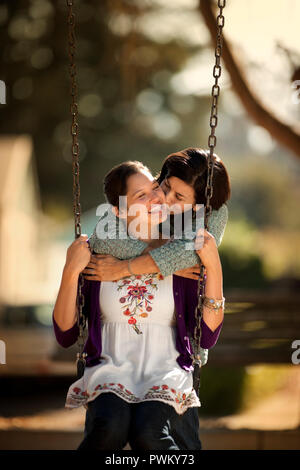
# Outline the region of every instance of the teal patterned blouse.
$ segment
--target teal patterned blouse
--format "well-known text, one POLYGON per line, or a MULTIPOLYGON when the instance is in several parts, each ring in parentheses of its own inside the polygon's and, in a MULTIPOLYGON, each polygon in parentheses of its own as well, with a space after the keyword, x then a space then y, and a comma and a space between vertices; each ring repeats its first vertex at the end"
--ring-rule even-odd
MULTIPOLYGON (((92 234, 89 239, 91 250, 96 253, 109 254, 121 259, 128 259, 140 256, 147 246, 146 242, 130 237, 122 220, 117 217, 108 209, 99 219, 92 234), (97 237, 97 225, 105 218, 108 228, 105 232, 105 237, 101 238, 97 237)), ((192 249, 187 249, 187 243, 191 244, 192 240, 189 238, 184 238, 171 240, 163 245, 148 252, 158 267, 161 273, 165 277, 174 273, 179 270, 199 264, 199 258, 196 252, 192 249)), ((228 212, 227 205, 223 204, 218 210, 213 210, 208 221, 208 230, 214 237, 218 247, 221 243, 225 230, 228 218, 228 212)))

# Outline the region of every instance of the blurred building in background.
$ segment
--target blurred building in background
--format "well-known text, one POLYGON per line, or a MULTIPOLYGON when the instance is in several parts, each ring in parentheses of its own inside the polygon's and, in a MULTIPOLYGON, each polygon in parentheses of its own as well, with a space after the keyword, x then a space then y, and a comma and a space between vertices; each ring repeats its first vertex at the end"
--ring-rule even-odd
POLYGON ((13 305, 52 301, 55 287, 53 283, 55 264, 55 259, 59 259, 59 252, 53 243, 53 235, 56 225, 51 219, 43 214, 41 207, 39 185, 35 164, 32 139, 29 135, 5 135, 0 138, 0 257, 0 304, 15 304, 13 305), (51 254, 54 249, 56 254, 53 261, 51 254))

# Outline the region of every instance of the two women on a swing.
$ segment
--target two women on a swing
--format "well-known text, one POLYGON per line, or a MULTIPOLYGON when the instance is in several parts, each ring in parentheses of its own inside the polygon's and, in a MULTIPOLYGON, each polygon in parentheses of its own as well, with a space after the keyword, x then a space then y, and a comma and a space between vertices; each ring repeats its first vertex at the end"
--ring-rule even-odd
POLYGON ((85 234, 75 240, 68 249, 60 287, 53 313, 53 323, 57 342, 67 348, 76 342, 78 334, 76 319, 76 300, 79 274, 83 272, 84 314, 88 320, 88 336, 84 350, 87 355, 84 376, 69 386, 65 406, 69 408, 84 406, 86 410, 84 439, 77 450, 122 450, 128 441, 133 450, 200 450, 198 407, 202 405, 193 386, 192 348, 195 322, 195 308, 197 304, 197 280, 199 273, 199 256, 206 269, 205 296, 203 309, 201 343, 203 364, 207 359, 206 351, 216 344, 223 323, 224 305, 222 282, 222 269, 217 247, 221 243, 228 217, 226 202, 230 196, 230 181, 225 167, 219 158, 215 156, 213 183, 213 194, 210 202, 213 210, 208 222, 208 231, 204 230, 204 237, 195 239, 191 250, 191 238, 184 233, 180 239, 167 238, 161 229, 166 218, 165 204, 183 211, 188 204, 192 205, 192 217, 194 221, 196 204, 204 204, 208 162, 208 152, 192 147, 170 155, 165 159, 159 178, 154 178, 149 169, 139 162, 128 161, 116 166, 104 177, 104 194, 112 208, 111 215, 118 223, 117 238, 100 238, 97 226, 89 240, 85 234), (130 209, 135 203, 144 206, 142 223, 148 236, 133 239, 126 230, 136 217, 130 209), (119 196, 126 196, 127 206, 119 208, 119 196))

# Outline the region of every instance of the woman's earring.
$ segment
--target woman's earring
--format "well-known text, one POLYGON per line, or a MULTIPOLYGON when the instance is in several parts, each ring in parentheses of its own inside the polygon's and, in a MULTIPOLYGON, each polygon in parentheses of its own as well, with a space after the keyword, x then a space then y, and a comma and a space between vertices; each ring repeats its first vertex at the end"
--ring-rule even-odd
POLYGON ((195 212, 193 208, 192 211, 192 219, 195 219, 196 217, 196 210, 195 212))

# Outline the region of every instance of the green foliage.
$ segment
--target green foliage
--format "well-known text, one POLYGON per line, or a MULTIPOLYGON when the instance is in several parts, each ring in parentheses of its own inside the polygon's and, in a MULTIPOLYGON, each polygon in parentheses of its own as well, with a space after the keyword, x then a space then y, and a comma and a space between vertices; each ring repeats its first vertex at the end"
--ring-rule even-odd
POLYGON ((291 373, 291 366, 287 365, 267 364, 256 364, 245 367, 222 367, 210 366, 208 360, 208 364, 201 369, 200 401, 202 405, 199 413, 200 417, 229 415, 244 411, 256 405, 267 397, 271 395, 285 385, 291 373))
POLYGON ((298 211, 298 202, 300 197, 299 176, 295 170, 289 169, 283 158, 280 162, 270 156, 263 160, 253 156, 251 159, 247 159, 242 163, 236 163, 232 169, 231 174, 232 181, 234 182, 232 200, 230 201, 231 215, 235 214, 237 217, 241 217, 251 221, 251 223, 259 229, 272 226, 282 230, 300 230, 300 219, 296 215, 298 211))
POLYGON ((230 288, 253 289, 263 289, 269 284, 263 272, 263 263, 261 258, 256 255, 250 255, 246 258, 241 258, 238 251, 223 250, 221 258, 224 276, 224 289, 230 288))
MULTIPOLYGON (((141 160, 155 171, 160 169, 163 158, 174 150, 190 143, 197 135, 198 143, 207 140, 207 132, 199 133, 202 123, 209 105, 205 97, 178 96, 171 88, 170 79, 174 73, 179 72, 194 51, 192 45, 171 39, 166 44, 157 42, 142 32, 132 30, 134 14, 144 14, 143 6, 130 2, 100 2, 96 0, 75 3, 77 48, 76 53, 78 93, 81 201, 82 212, 102 202, 102 181, 105 174, 113 165, 125 160, 141 160), (139 94, 149 89, 157 100, 157 109, 152 107, 154 100, 139 94), (163 130, 172 131, 172 126, 178 129, 165 138, 161 135, 163 130)), ((0 52, 0 76, 8 85, 8 106, 0 107, 1 133, 29 134, 33 137, 43 208, 48 214, 60 216, 68 211, 68 216, 72 218, 72 176, 71 153, 70 79, 68 69, 67 41, 68 35, 66 1, 33 0, 29 1, 7 1, 0 16, 0 41, 4 46, 0 52), (64 207, 59 213, 53 208, 56 204, 64 207)))
POLYGON ((243 389, 246 375, 245 368, 241 367, 214 367, 207 364, 201 371, 200 397, 200 401, 202 405, 200 409, 200 416, 219 416, 238 412, 242 406, 243 400, 243 389))
POLYGON ((251 289, 264 288, 267 284, 267 280, 264 273, 263 265, 263 261, 257 245, 257 232, 253 226, 246 220, 242 218, 238 220, 229 220, 220 249, 220 254, 224 275, 224 289, 232 287, 238 288, 251 289))

